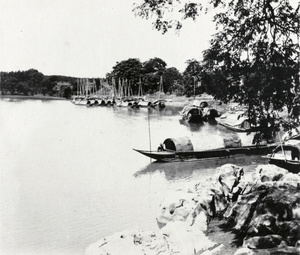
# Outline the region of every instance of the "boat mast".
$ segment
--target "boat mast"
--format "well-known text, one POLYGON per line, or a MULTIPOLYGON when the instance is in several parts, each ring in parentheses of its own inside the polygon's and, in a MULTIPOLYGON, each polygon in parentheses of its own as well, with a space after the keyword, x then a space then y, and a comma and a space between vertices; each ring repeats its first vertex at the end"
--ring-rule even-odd
POLYGON ((142 90, 141 77, 139 77, 139 86, 138 93, 138 97, 142 97, 142 92, 143 94, 142 90))
POLYGON ((161 74, 160 78, 160 82, 159 93, 158 98, 160 101, 160 95, 162 91, 163 93, 163 78, 161 74))

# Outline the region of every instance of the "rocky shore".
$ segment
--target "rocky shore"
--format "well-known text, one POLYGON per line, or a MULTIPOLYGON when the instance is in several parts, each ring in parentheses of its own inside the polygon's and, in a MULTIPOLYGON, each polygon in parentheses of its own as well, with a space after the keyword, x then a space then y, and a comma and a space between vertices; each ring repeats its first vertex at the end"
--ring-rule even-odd
POLYGON ((253 174, 245 174, 243 168, 232 164, 226 164, 216 170, 215 174, 207 180, 199 181, 193 186, 185 190, 181 189, 165 196, 160 206, 160 212, 157 216, 157 222, 160 228, 154 232, 135 229, 121 232, 104 238, 88 246, 86 250, 86 255, 117 255, 122 254, 149 255, 160 254, 169 255, 173 254, 190 255, 248 254, 300 254, 300 175, 290 173, 286 170, 273 165, 259 165, 253 174))

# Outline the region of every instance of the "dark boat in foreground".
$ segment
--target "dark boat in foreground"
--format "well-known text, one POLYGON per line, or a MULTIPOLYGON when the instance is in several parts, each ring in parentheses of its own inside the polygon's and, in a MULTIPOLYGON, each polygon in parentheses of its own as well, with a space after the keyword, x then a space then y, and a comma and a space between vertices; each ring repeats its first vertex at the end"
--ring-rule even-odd
POLYGON ((192 143, 188 137, 182 137, 180 138, 169 138, 165 140, 163 144, 160 145, 157 151, 153 151, 141 150, 133 149, 136 151, 146 156, 159 161, 186 161, 204 159, 215 158, 219 158, 230 157, 238 155, 262 155, 270 153, 276 148, 277 144, 261 145, 241 146, 241 144, 233 144, 226 146, 228 147, 206 150, 198 151, 194 151, 192 143))
POLYGON ((288 140, 282 144, 278 145, 271 154, 267 155, 266 158, 268 158, 270 164, 273 164, 278 166, 284 168, 293 173, 299 173, 300 171, 300 140, 288 140))

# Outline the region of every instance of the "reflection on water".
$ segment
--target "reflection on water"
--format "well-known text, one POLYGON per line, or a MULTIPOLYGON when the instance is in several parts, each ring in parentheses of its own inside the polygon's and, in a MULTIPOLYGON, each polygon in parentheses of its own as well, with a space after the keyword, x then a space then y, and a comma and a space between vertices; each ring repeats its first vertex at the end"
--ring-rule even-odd
POLYGON ((188 120, 179 119, 179 123, 182 125, 186 126, 190 131, 195 132, 200 131, 201 129, 204 125, 215 126, 218 124, 216 120, 209 120, 204 122, 204 121, 197 122, 195 123, 186 121, 188 120))
MULTIPOLYGON (((86 246, 109 234, 139 225, 142 229, 151 230, 157 228, 155 219, 158 206, 166 191, 173 188, 175 184, 181 186, 210 175, 218 165, 225 163, 216 160, 204 161, 168 163, 150 163, 148 158, 132 150, 132 148, 143 149, 155 148, 168 137, 189 136, 196 150, 223 147, 223 136, 229 132, 207 122, 197 127, 189 125, 179 125, 179 108, 167 107, 161 111, 154 109, 141 109, 137 110, 124 108, 76 106, 67 101, 15 100, 0 100, 0 247, 0 254, 83 254, 86 246)), ((256 159, 249 159, 249 169, 253 167, 256 159)), ((237 164, 245 164, 243 157, 237 164)))
POLYGON ((243 166, 244 170, 248 172, 253 172, 258 164, 266 164, 267 160, 259 156, 248 156, 246 157, 240 156, 229 158, 221 158, 192 160, 184 162, 157 162, 155 161, 149 164, 144 168, 136 172, 134 176, 138 178, 144 175, 151 174, 157 172, 163 172, 165 176, 168 181, 176 181, 184 179, 200 179, 204 177, 208 177, 215 172, 217 168, 225 164, 229 163, 241 166, 243 166))

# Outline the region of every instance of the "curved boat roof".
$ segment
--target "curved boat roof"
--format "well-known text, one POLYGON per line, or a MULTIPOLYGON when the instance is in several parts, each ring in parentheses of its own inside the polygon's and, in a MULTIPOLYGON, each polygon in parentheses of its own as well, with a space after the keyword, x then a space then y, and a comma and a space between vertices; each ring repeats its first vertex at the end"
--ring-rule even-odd
MULTIPOLYGON (((289 140, 283 143, 283 146, 290 146, 298 148, 300 151, 300 140, 292 139, 289 140)), ((281 146, 280 144, 279 146, 281 146)))
POLYGON ((194 151, 192 142, 191 141, 188 137, 184 136, 186 137, 171 138, 167 138, 163 143, 165 145, 165 149, 174 151, 179 152, 190 152, 194 151))

